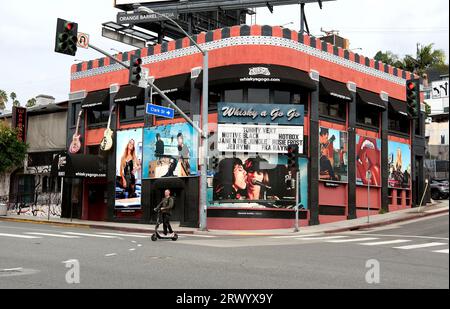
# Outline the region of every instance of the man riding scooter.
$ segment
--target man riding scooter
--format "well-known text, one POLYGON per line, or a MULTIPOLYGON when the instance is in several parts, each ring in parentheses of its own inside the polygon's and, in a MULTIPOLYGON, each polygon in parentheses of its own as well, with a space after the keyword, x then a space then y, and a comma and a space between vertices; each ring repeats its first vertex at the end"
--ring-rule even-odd
POLYGON ((175 237, 175 233, 174 233, 170 224, 170 220, 171 212, 174 206, 174 200, 172 196, 171 198, 171 193, 170 189, 165 191, 165 196, 163 199, 154 210, 159 214, 157 215, 162 217, 158 217, 158 221, 157 225, 158 227, 162 220, 163 226, 164 236, 168 238, 173 238, 175 237), (167 235, 169 231, 170 235, 167 235))

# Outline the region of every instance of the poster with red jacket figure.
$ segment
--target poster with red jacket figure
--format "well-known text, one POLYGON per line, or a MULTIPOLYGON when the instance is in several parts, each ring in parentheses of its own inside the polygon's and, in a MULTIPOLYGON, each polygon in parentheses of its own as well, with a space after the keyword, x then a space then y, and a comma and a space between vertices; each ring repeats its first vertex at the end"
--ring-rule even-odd
POLYGON ((367 171, 371 171, 372 177, 370 183, 371 186, 381 186, 381 140, 379 139, 357 135, 356 138, 356 181, 357 185, 368 185, 369 181, 366 177, 367 171))

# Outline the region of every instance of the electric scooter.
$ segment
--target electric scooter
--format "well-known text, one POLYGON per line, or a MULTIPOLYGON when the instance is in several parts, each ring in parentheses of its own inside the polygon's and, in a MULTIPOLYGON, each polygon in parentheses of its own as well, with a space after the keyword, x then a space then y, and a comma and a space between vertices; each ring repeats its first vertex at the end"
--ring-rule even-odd
POLYGON ((156 241, 160 239, 161 240, 168 240, 177 241, 178 239, 178 234, 174 233, 174 235, 173 237, 165 236, 164 234, 160 234, 158 230, 159 227, 162 223, 162 216, 160 208, 156 209, 154 209, 157 213, 157 222, 155 227, 155 231, 153 235, 151 236, 151 240, 155 242, 156 241))

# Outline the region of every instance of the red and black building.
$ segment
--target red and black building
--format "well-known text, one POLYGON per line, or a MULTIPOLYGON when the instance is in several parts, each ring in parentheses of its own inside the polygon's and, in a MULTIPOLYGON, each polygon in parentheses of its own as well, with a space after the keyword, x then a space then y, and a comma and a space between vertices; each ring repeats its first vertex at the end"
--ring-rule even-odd
MULTIPOLYGON (((218 151, 217 133, 223 129, 239 131, 243 124, 234 122, 224 125, 220 113, 227 104, 244 108, 282 110, 284 105, 302 110, 301 138, 303 146, 301 158, 304 165, 304 201, 300 215, 301 225, 312 225, 366 216, 369 208, 371 214, 416 206, 424 186, 423 159, 425 146, 423 116, 415 121, 408 116, 405 99, 405 82, 414 76, 410 73, 327 43, 316 38, 280 27, 243 25, 202 33, 194 37, 197 43, 209 50, 210 80, 209 120, 211 164, 208 168, 209 186, 208 229, 267 229, 292 227, 295 214, 291 206, 265 197, 253 202, 237 197, 221 199, 215 198, 215 180, 222 156, 239 156, 243 166, 249 161, 241 157, 249 154, 224 153, 218 151), (369 196, 365 171, 371 168, 373 180, 369 196), (324 156, 326 147, 331 147, 327 160, 324 156), (331 164, 333 170, 327 171, 324 164, 331 164)), ((153 218, 153 210, 166 188, 173 189, 177 203, 173 219, 183 225, 199 227, 199 168, 190 164, 191 171, 180 177, 153 177, 158 168, 145 160, 149 150, 146 137, 156 132, 166 132, 170 125, 178 129, 185 121, 178 115, 172 120, 145 115, 145 103, 164 104, 159 96, 128 85, 128 71, 107 57, 73 65, 71 75, 71 88, 67 140, 69 145, 75 132, 78 114, 83 110, 80 129, 82 147, 72 165, 72 169, 84 169, 80 176, 66 177, 64 189, 63 215, 67 216, 72 205, 72 215, 83 219, 109 221, 149 223, 153 218), (117 184, 121 149, 117 149, 118 135, 126 136, 128 131, 143 130, 143 139, 136 143, 143 158, 139 159, 142 175, 136 185, 139 191, 140 207, 117 207, 117 184), (111 129, 115 132, 114 146, 108 153, 98 150, 111 113, 111 129), (87 166, 95 166, 93 173, 89 173, 87 166)), ((185 38, 118 55, 122 61, 129 61, 132 54, 142 57, 144 65, 155 79, 155 84, 163 91, 187 114, 192 117, 200 114, 202 103, 202 54, 185 38)), ((284 160, 280 159, 279 170, 266 174, 277 181, 279 188, 287 176, 287 170, 283 170, 284 160)), ((158 159, 156 166, 163 165, 165 161, 158 159)), ((290 197, 280 191, 272 194, 290 197)))

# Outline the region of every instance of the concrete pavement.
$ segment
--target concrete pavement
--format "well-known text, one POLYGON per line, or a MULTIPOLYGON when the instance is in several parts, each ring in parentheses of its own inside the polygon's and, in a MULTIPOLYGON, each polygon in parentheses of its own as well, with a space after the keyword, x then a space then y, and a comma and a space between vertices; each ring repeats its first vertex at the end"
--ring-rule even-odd
MULTIPOLYGON (((333 233, 357 230, 371 228, 440 214, 449 212, 449 200, 441 200, 420 208, 405 209, 394 212, 370 216, 369 223, 367 223, 367 217, 363 217, 352 220, 342 221, 314 226, 301 227, 299 232, 295 234, 300 234, 333 233)), ((84 220, 57 218, 50 219, 16 215, 9 215, 6 217, 0 217, 0 221, 25 222, 54 225, 59 226, 66 226, 112 230, 135 233, 151 233, 155 230, 153 225, 148 225, 129 223, 105 222, 90 221, 84 220)), ((200 231, 196 228, 180 227, 179 223, 173 221, 172 225, 175 231, 180 234, 216 235, 217 236, 275 236, 290 235, 294 234, 292 229, 239 231, 210 230, 206 232, 200 231)))

